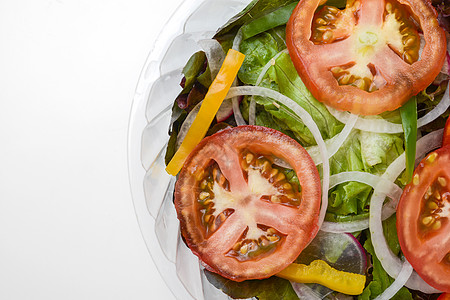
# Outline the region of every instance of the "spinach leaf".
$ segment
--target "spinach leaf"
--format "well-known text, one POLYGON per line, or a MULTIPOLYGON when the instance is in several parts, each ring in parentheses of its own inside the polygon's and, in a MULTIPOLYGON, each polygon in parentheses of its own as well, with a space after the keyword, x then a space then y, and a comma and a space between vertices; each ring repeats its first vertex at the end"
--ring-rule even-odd
POLYGON ((263 16, 276 10, 281 7, 296 1, 294 0, 254 0, 243 10, 239 13, 233 17, 224 25, 218 30, 214 38, 222 37, 228 33, 235 33, 239 27, 263 16))
POLYGON ((293 11, 297 4, 297 2, 293 2, 261 17, 252 21, 247 24, 242 26, 242 35, 244 40, 254 36, 258 34, 282 25, 285 25, 288 21, 293 11))
POLYGON ((299 299, 292 287, 289 281, 275 276, 266 279, 258 280, 249 280, 241 282, 237 282, 224 278, 219 275, 206 270, 205 269, 205 274, 208 281, 217 288, 221 290, 232 298, 235 299, 244 299, 256 297, 260 300, 271 300, 275 299, 286 300, 297 300, 299 299))

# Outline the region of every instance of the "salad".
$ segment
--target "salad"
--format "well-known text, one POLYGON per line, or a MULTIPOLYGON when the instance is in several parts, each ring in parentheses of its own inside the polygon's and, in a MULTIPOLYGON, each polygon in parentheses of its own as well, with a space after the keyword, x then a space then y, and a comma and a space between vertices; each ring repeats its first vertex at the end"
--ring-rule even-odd
POLYGON ((200 260, 209 282, 233 298, 290 299, 356 298, 361 299, 430 299, 450 290, 449 184, 450 180, 450 125, 446 122, 449 112, 449 57, 447 47, 449 3, 445 2, 430 3, 425 0, 391 1, 375 0, 353 1, 275 1, 255 0, 216 32, 214 38, 200 41, 203 51, 193 53, 183 70, 182 90, 173 103, 169 142, 166 152, 167 173, 177 176, 174 200, 184 242, 200 260))

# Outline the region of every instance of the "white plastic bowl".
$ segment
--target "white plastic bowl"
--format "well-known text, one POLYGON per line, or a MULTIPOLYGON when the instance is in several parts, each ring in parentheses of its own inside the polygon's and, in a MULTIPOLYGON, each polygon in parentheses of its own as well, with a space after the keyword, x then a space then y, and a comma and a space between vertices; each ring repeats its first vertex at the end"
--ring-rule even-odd
POLYGON ((151 256, 162 277, 177 299, 227 299, 229 298, 208 283, 203 275, 198 260, 182 242, 179 232, 179 224, 172 201, 173 186, 176 179, 165 172, 164 157, 166 145, 169 138, 168 131, 173 101, 181 90, 179 83, 182 77, 181 70, 191 55, 200 49, 197 42, 202 39, 212 37, 217 29, 248 4, 250 0, 187 0, 182 3, 164 27, 146 61, 137 86, 130 117, 128 140, 128 153, 129 177, 135 210, 142 234, 151 256))

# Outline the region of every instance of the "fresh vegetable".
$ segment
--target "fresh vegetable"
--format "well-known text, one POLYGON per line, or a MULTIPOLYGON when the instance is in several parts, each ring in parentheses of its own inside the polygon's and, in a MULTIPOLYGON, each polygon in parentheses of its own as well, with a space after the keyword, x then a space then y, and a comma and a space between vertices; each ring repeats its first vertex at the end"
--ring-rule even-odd
POLYGON ((218 30, 214 38, 221 39, 225 38, 226 34, 236 34, 236 32, 241 26, 249 23, 253 20, 257 19, 276 10, 281 7, 296 1, 294 0, 255 0, 250 3, 247 7, 238 14, 232 18, 218 30))
POLYGON ((205 135, 214 117, 226 95, 244 59, 244 55, 241 53, 231 49, 228 53, 220 70, 210 87, 197 116, 191 126, 183 142, 165 169, 169 174, 176 175, 181 168, 187 156, 202 139, 205 135))
POLYGON ((402 4, 392 1, 373 0, 367 1, 349 1, 346 8, 342 10, 332 6, 324 6, 319 12, 315 13, 321 1, 300 1, 287 24, 286 40, 290 55, 299 74, 307 87, 318 100, 338 109, 364 115, 375 115, 398 108, 409 99, 427 87, 439 73, 444 62, 446 54, 446 43, 444 30, 439 26, 434 9, 427 0, 405 0, 402 4), (419 29, 423 32, 425 45, 419 59, 420 42, 419 29), (410 18, 416 19, 420 26, 416 25, 410 18))
MULTIPOLYGON (((384 269, 381 263, 375 254, 370 235, 364 244, 364 247, 368 252, 371 256, 372 260, 371 276, 371 280, 358 299, 363 300, 375 299, 378 296, 382 294, 382 292, 388 288, 394 280, 390 277, 384 269)), ((404 287, 391 299, 396 300, 412 300, 412 294, 404 287)), ((395 218, 394 221, 387 224, 384 228, 388 231, 396 231, 395 224, 395 218)), ((399 254, 399 247, 390 248, 395 254, 399 254)), ((397 243, 398 245, 398 240, 392 238, 388 240, 393 244, 397 243)))
POLYGON ((297 4, 297 2, 294 2, 279 8, 271 13, 269 13, 241 27, 243 39, 246 39, 274 28, 278 26, 285 25, 290 17, 293 10, 297 4))
POLYGON ((450 145, 450 118, 448 118, 446 123, 443 135, 443 141, 442 143, 445 147, 445 145, 450 145))
POLYGON ((400 200, 397 212, 397 227, 401 248, 405 256, 420 276, 429 284, 439 290, 450 293, 450 221, 450 147, 445 140, 443 147, 427 155, 418 166, 414 173, 412 182, 406 186, 400 200))
MULTIPOLYGON (((358 299, 428 299, 428 294, 440 292, 422 279, 423 270, 436 265, 436 261, 416 258, 426 264, 417 268, 404 251, 405 261, 398 242, 395 211, 404 187, 411 177, 415 161, 440 146, 445 119, 449 112, 450 100, 448 87, 450 58, 447 52, 443 29, 437 25, 434 10, 426 0, 366 0, 362 1, 344 0, 301 0, 298 5, 294 0, 255 0, 219 30, 214 38, 198 42, 204 52, 195 53, 183 71, 182 92, 174 105, 170 139, 166 157, 170 160, 175 150, 194 137, 200 141, 204 135, 198 129, 208 130, 207 136, 193 151, 189 151, 175 188, 175 204, 184 240, 205 267, 208 280, 233 298, 284 299, 337 299, 345 296, 317 283, 296 283, 272 276, 280 272, 292 276, 307 270, 313 271, 310 280, 332 286, 335 290, 359 295, 358 299), (207 88, 216 75, 227 51, 231 47, 243 53, 245 58, 232 87, 228 90, 223 111, 208 110, 207 117, 217 121, 202 122, 191 136, 207 88), (340 280, 348 279, 346 271, 367 275, 367 285, 360 284, 356 292, 352 284, 340 285, 330 279, 333 274, 340 280), (341 243, 317 243, 322 235, 336 235, 341 243), (366 254, 358 242, 364 243, 371 263, 366 269, 366 254), (308 166, 299 172, 298 161, 308 166), (308 201, 304 198, 308 190, 313 191, 308 201), (323 93, 329 98, 329 103, 320 98, 323 93), (289 12, 295 9, 286 28, 289 12), (308 266, 315 259, 324 260, 308 266), (238 126, 247 122, 253 126, 238 126), (310 254, 307 262, 301 260, 310 254)), ((447 229, 447 208, 439 207, 428 214, 438 214, 441 227, 447 229)), ((448 176, 445 164, 441 164, 439 176, 428 180, 433 187, 448 176)), ((446 247, 449 232, 436 229, 438 237, 431 237, 446 247)), ((441 27, 446 17, 446 3, 436 3, 441 27)), ((425 217, 426 205, 411 205, 420 212, 416 224, 425 217)), ((450 143, 450 120, 444 134, 444 144, 450 143)), ((423 233, 419 240, 426 240, 433 234, 419 225, 423 233)), ((436 258, 434 250, 430 247, 425 252, 436 258)), ((415 234, 401 234, 400 238, 408 239, 415 234)), ((413 253, 421 252, 417 242, 413 253)), ((447 188, 440 189, 442 200, 447 188)))
POLYGON ((448 293, 444 293, 440 295, 438 299, 439 300, 450 300, 450 294, 448 293))
POLYGON ((406 175, 409 181, 411 180, 414 168, 416 147, 417 133, 417 101, 415 97, 413 97, 404 105, 400 109, 401 116, 402 120, 402 124, 404 132, 405 145, 406 165, 406 175))
POLYGON ((325 262, 322 260, 315 260, 309 265, 299 264, 293 263, 276 275, 278 276, 295 282, 310 283, 318 283, 328 287, 336 291, 351 295, 356 295, 361 294, 364 288, 366 277, 363 275, 339 271, 331 267, 325 262))
POLYGON ((181 226, 181 232, 192 252, 199 257, 207 269, 235 281, 266 278, 279 272, 294 261, 318 231, 318 217, 321 200, 320 179, 314 163, 304 149, 295 141, 279 132, 269 128, 254 126, 240 126, 223 130, 202 140, 189 156, 180 173, 175 189, 175 205, 181 226), (274 156, 283 159, 296 173, 300 186, 287 181, 284 169, 273 164, 274 156))
POLYGON ((222 291, 233 299, 249 299, 255 297, 259 300, 272 300, 276 299, 291 300, 299 300, 299 298, 293 289, 289 281, 279 277, 273 276, 267 279, 247 280, 242 282, 238 282, 222 277, 215 273, 205 270, 205 274, 207 279, 213 286, 222 291))

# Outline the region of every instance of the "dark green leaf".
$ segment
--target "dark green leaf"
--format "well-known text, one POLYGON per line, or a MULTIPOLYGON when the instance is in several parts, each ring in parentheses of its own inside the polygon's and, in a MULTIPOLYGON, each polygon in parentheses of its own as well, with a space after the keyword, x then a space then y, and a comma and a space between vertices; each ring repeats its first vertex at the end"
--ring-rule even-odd
POLYGON ((185 80, 185 85, 182 92, 183 94, 189 92, 194 84, 198 75, 203 69, 205 64, 206 56, 204 52, 200 51, 193 54, 183 69, 183 73, 185 77, 186 81, 185 80))
POLYGON ((242 26, 242 34, 244 40, 266 31, 282 25, 286 24, 298 2, 293 2, 261 17, 252 21, 246 25, 242 26))
POLYGON ((284 279, 273 276, 267 279, 259 280, 250 280, 241 282, 237 282, 224 278, 217 274, 205 270, 205 274, 207 279, 212 285, 221 290, 232 298, 235 299, 244 299, 256 297, 260 300, 299 300, 289 281, 284 279))
POLYGON ((181 126, 187 116, 187 112, 186 111, 179 108, 176 102, 175 102, 172 108, 172 116, 170 132, 169 131, 170 136, 167 147, 165 157, 165 162, 166 166, 169 163, 176 151, 176 146, 177 136, 181 126))
POLYGON ((400 112, 402 120, 402 125, 404 133, 405 144, 406 164, 406 175, 409 181, 411 181, 414 169, 416 149, 417 133, 417 101, 416 97, 412 97, 411 99, 400 108, 400 112))
POLYGON ((219 29, 214 38, 220 37, 231 32, 236 32, 241 26, 272 12, 280 7, 284 6, 296 1, 294 0, 254 0, 243 10, 239 13, 233 17, 224 25, 219 29))
MULTIPOLYGON (((371 255, 373 268, 372 275, 373 279, 364 290, 362 294, 357 298, 360 300, 368 300, 376 298, 376 296, 380 295, 383 291, 391 285, 394 279, 390 277, 383 268, 380 262, 376 256, 371 240, 370 235, 364 244, 364 247, 367 251, 371 255)), ((407 288, 403 287, 399 291, 391 300, 412 300, 412 296, 407 288)))

